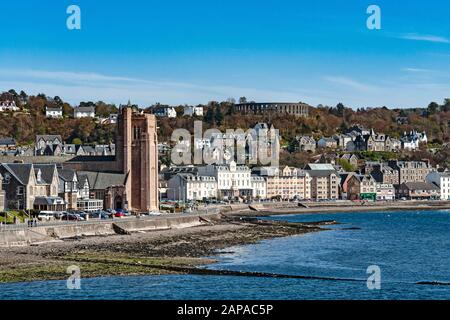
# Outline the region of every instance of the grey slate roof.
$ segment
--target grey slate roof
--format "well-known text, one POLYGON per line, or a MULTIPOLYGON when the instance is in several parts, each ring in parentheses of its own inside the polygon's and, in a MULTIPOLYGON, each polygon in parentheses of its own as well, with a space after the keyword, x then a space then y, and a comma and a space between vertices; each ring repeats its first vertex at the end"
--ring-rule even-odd
POLYGON ((40 171, 41 169, 41 177, 43 181, 42 182, 46 184, 50 184, 52 182, 55 172, 56 165, 54 164, 34 164, 35 172, 36 176, 39 169, 40 171))
POLYGON ((39 196, 40 197, 36 197, 34 201, 34 205, 52 205, 60 203, 64 203, 64 201, 63 199, 59 197, 55 197, 39 196))
POLYGON ((16 145, 16 142, 14 138, 0 138, 0 145, 5 146, 12 145, 16 145))
POLYGON ((402 185, 404 185, 410 190, 440 190, 440 188, 434 184, 433 183, 425 182, 407 182, 402 185))
POLYGON ((86 106, 84 107, 80 107, 74 108, 74 111, 77 112, 87 112, 87 113, 91 112, 95 112, 95 107, 93 106, 86 106))
POLYGON ((78 186, 80 189, 85 187, 84 186, 86 181, 87 180, 89 184, 89 181, 88 176, 85 174, 79 172, 77 173, 78 181, 78 186))
POLYGON ((46 110, 47 111, 53 111, 51 112, 56 111, 62 111, 62 107, 48 107, 47 105, 46 110))
POLYGON ((56 139, 60 139, 58 140, 62 142, 62 139, 61 135, 36 135, 36 141, 38 141, 42 139, 45 141, 54 141, 56 139))
POLYGON ((61 179, 65 181, 73 181, 74 175, 76 174, 75 170, 67 169, 58 169, 58 174, 61 179))
POLYGON ((126 181, 127 175, 122 173, 109 173, 101 172, 83 171, 79 171, 78 174, 86 176, 89 182, 90 188, 93 190, 103 190, 109 187, 114 186, 121 186, 125 185, 126 181))
POLYGON ((337 172, 333 170, 307 170, 307 171, 311 177, 327 177, 331 175, 332 174, 336 174, 337 176, 337 172))
POLYGON ((28 184, 31 174, 33 166, 33 164, 12 163, 14 164, 2 164, 2 166, 12 174, 20 183, 24 185, 28 184))

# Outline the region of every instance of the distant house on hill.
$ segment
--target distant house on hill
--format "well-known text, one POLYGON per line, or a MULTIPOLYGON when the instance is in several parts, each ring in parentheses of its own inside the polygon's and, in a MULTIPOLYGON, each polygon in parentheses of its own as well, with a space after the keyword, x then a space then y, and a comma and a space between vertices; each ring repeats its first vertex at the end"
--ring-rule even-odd
POLYGON ((154 106, 150 109, 151 113, 158 117, 165 118, 175 118, 177 117, 177 113, 175 108, 170 106, 157 105, 155 106, 154 106))
POLYGON ((339 155, 338 159, 347 161, 355 168, 359 167, 358 166, 358 163, 359 159, 357 155, 353 154, 344 154, 340 156, 339 155))
POLYGON ((354 138, 352 135, 348 134, 337 134, 333 136, 333 139, 337 141, 338 148, 341 150, 345 151, 349 151, 351 152, 355 150, 355 146, 353 140, 354 142, 354 138))
POLYGON ((63 152, 63 141, 60 135, 37 135, 35 145, 35 156, 60 156, 63 152))
POLYGON ((203 116, 203 107, 201 106, 184 106, 184 115, 187 116, 203 116))
POLYGON ((354 142, 356 151, 373 151, 377 152, 388 151, 396 151, 400 148, 397 140, 392 140, 388 135, 375 133, 375 130, 370 130, 370 133, 366 135, 361 135, 357 136, 354 142))
POLYGON ((319 148, 326 148, 335 149, 338 147, 338 143, 334 138, 328 137, 322 137, 319 141, 318 139, 317 146, 319 148))
POLYGON ((303 151, 310 152, 314 153, 316 149, 316 142, 314 138, 310 136, 297 136, 296 139, 298 143, 298 150, 303 151))
POLYGON ((0 101, 0 112, 13 111, 19 111, 19 107, 17 107, 15 102, 13 101, 7 100, 5 101, 0 101))
POLYGON ((401 142, 403 149, 410 150, 418 150, 421 143, 427 144, 428 140, 426 132, 421 133, 414 130, 408 133, 404 133, 401 139, 401 142))
POLYGON ((49 118, 62 118, 63 116, 63 114, 62 107, 50 107, 46 106, 46 117, 49 118))
POLYGON ((80 107, 74 108, 74 118, 94 118, 95 116, 95 107, 93 106, 83 106, 85 107, 80 107))
POLYGON ((117 123, 118 115, 119 114, 110 114, 109 117, 109 124, 115 124, 117 123))
POLYGON ((14 149, 16 148, 16 142, 14 138, 8 137, 6 138, 0 138, 0 151, 4 151, 14 149))

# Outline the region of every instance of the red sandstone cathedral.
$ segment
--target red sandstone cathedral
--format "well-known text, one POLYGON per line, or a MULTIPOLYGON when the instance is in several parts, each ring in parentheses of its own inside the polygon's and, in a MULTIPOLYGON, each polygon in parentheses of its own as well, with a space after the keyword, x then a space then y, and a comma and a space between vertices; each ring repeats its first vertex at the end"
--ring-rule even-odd
POLYGON ((95 194, 97 199, 105 199, 104 208, 125 209, 137 212, 146 212, 158 209, 158 166, 157 131, 156 119, 154 115, 134 111, 131 107, 123 107, 118 118, 116 137, 116 157, 80 157, 64 163, 63 168, 74 169, 83 174, 90 176, 94 184, 93 189, 99 190, 99 194, 95 194))

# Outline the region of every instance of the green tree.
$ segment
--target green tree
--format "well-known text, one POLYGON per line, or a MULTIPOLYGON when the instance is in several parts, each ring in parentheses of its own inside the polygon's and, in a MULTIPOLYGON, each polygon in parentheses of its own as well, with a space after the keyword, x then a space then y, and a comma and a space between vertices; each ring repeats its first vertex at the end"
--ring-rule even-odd
POLYGON ((336 107, 336 116, 341 117, 343 117, 345 109, 345 107, 342 103, 338 103, 336 107))
POLYGON ((28 95, 22 90, 21 92, 20 90, 20 96, 24 102, 25 101, 28 99, 28 95))
POLYGON ((61 107, 63 105, 63 101, 62 100, 59 96, 55 96, 53 99, 53 100, 58 107, 61 107))
POLYGON ((338 158, 337 163, 341 165, 343 169, 347 172, 352 172, 356 171, 356 169, 348 160, 344 159, 339 159, 338 158))
POLYGON ((77 138, 75 138, 72 140, 72 144, 79 145, 83 144, 82 143, 81 139, 77 138))
POLYGON ((432 115, 438 112, 439 110, 439 105, 435 102, 431 102, 428 107, 428 109, 427 109, 429 114, 432 115))
POLYGON ((208 107, 207 111, 204 117, 204 121, 209 124, 212 125, 214 125, 215 114, 214 109, 213 107, 208 107))
POLYGON ((222 123, 224 119, 224 116, 222 112, 220 107, 218 105, 215 110, 215 118, 216 124, 220 126, 222 123))
POLYGON ((444 103, 441 109, 442 109, 443 112, 447 112, 450 111, 450 98, 448 98, 444 100, 444 103))
POLYGON ((73 116, 74 110, 73 112, 73 108, 67 103, 64 103, 62 107, 63 115, 63 116, 68 117, 69 117, 73 116))

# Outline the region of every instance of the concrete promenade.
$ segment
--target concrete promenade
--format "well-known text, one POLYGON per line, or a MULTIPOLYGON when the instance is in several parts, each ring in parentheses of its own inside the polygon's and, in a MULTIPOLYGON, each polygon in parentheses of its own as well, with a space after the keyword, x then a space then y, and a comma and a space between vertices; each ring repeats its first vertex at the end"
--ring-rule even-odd
POLYGON ((39 223, 36 227, 29 227, 25 224, 3 226, 0 230, 0 246, 14 246, 38 244, 72 238, 91 236, 103 236, 117 234, 129 234, 134 232, 166 230, 192 227, 206 225, 211 221, 221 218, 217 210, 210 210, 210 212, 186 214, 173 214, 157 216, 147 216, 118 218, 105 220, 75 221, 59 221, 43 223, 39 223))

